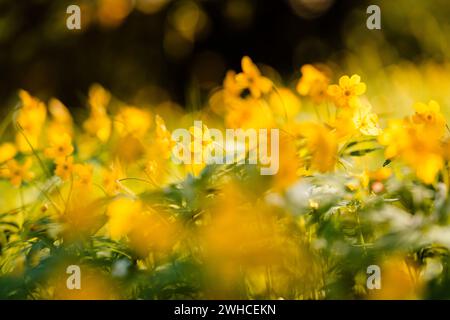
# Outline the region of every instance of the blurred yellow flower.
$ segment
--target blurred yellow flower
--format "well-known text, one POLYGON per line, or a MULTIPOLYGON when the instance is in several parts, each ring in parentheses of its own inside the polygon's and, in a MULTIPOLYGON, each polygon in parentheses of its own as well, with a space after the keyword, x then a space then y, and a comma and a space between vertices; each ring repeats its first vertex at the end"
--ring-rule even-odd
POLYGON ((225 125, 229 128, 255 129, 264 128, 270 128, 274 127, 275 123, 272 111, 265 101, 259 100, 252 98, 248 98, 248 99, 236 101, 227 111, 225 118, 225 125))
POLYGON ((120 295, 118 291, 116 291, 110 277, 101 269, 82 264, 80 265, 81 277, 81 285, 79 289, 69 289, 67 285, 67 279, 69 275, 66 272, 67 266, 73 264, 73 262, 67 261, 65 263, 55 268, 51 274, 50 280, 48 285, 52 288, 51 292, 53 292, 52 299, 61 300, 106 300, 119 299, 120 295))
POLYGON ((378 118, 377 114, 372 112, 370 106, 363 105, 361 104, 354 112, 352 120, 355 127, 358 130, 364 135, 373 136, 378 136, 382 131, 379 127, 378 118))
POLYGON ((350 77, 346 75, 342 76, 339 80, 339 85, 332 85, 328 86, 327 92, 332 98, 336 105, 337 106, 342 108, 351 107, 355 107, 357 103, 357 97, 365 93, 366 89, 365 83, 361 82, 360 76, 355 74, 350 77))
POLYGON ((72 137, 73 135, 73 120, 71 115, 69 111, 65 105, 60 101, 58 99, 52 98, 49 102, 48 106, 49 112, 51 115, 51 122, 49 123, 47 136, 50 137, 57 135, 63 134, 65 133, 72 137))
POLYGON ((12 185, 16 187, 20 187, 23 182, 30 182, 34 177, 34 173, 30 169, 32 165, 32 160, 28 157, 22 165, 14 159, 6 161, 6 167, 1 169, 0 173, 3 178, 9 179, 12 185))
POLYGON ((190 152, 194 157, 198 156, 203 163, 203 154, 208 153, 209 155, 209 151, 213 146, 213 140, 210 134, 208 127, 204 124, 202 124, 202 127, 196 126, 192 126, 188 129, 191 135, 191 141, 189 147, 190 152))
POLYGON ((441 133, 435 130, 428 130, 425 127, 416 125, 408 119, 402 120, 393 120, 389 121, 388 126, 378 138, 379 143, 386 146, 385 156, 388 160, 398 156, 402 159, 411 167, 415 170, 417 177, 426 183, 432 183, 435 179, 437 174, 443 167, 443 152, 441 140, 439 140, 441 133))
POLYGON ((333 171, 337 160, 337 152, 338 148, 337 139, 334 133, 327 128, 319 124, 311 123, 304 123, 299 125, 298 132, 300 136, 306 139, 306 145, 308 150, 311 155, 311 168, 323 172, 333 171))
POLYGON ((91 165, 87 164, 76 164, 74 167, 74 172, 77 178, 76 181, 79 185, 81 187, 91 186, 93 175, 93 168, 91 165))
POLYGON ((428 130, 437 130, 441 136, 444 133, 446 120, 441 112, 439 104, 436 101, 432 100, 427 104, 419 102, 414 105, 415 113, 412 117, 413 123, 417 124, 421 124, 426 126, 428 130))
POLYGON ((89 105, 91 109, 91 111, 94 117, 99 116, 106 115, 106 109, 111 99, 111 94, 99 84, 94 84, 90 87, 89 92, 89 105))
POLYGON ((0 163, 2 163, 13 158, 14 158, 17 153, 17 149, 14 144, 6 142, 0 145, 0 163))
POLYGON ((155 116, 156 130, 156 143, 158 147, 158 156, 162 156, 164 160, 165 159, 169 159, 171 155, 172 149, 175 144, 176 143, 172 140, 170 131, 167 128, 163 119, 163 118, 158 115, 155 116))
POLYGON ((108 115, 106 109, 111 97, 110 93, 101 86, 97 84, 90 87, 89 94, 90 117, 84 122, 83 126, 87 133, 98 138, 100 141, 105 142, 109 139, 111 132, 111 120, 108 115))
POLYGON ((46 107, 41 101, 36 98, 31 96, 27 91, 21 90, 18 93, 22 103, 22 107, 18 112, 16 118, 16 123, 20 128, 18 129, 24 131, 17 133, 16 138, 17 147, 22 152, 30 152, 31 150, 30 146, 36 149, 39 145, 39 138, 46 119, 47 112, 46 107))
POLYGON ((290 120, 294 118, 299 112, 301 108, 301 101, 290 89, 286 88, 278 88, 278 90, 271 93, 269 99, 269 104, 272 111, 274 115, 281 118, 286 120, 290 120))
POLYGON ((133 199, 124 197, 120 197, 120 198, 114 201, 108 206, 107 213, 109 220, 108 225, 109 231, 111 238, 117 240, 127 235, 131 230, 135 221, 136 216, 141 213, 142 209, 142 203, 133 199))
POLYGON ((122 185, 120 181, 118 180, 125 178, 126 176, 121 165, 119 160, 116 160, 109 168, 108 170, 105 170, 103 177, 103 185, 106 191, 109 195, 114 195, 119 194, 122 190, 122 185))
POLYGON ((303 96, 310 96, 313 101, 318 104, 324 101, 327 97, 327 91, 329 83, 329 78, 321 71, 312 65, 306 64, 301 67, 301 71, 302 75, 296 87, 298 93, 303 96))
POLYGON ((72 175, 74 165, 73 164, 73 157, 69 156, 70 157, 57 158, 55 161, 56 165, 55 174, 63 180, 68 180, 72 175))
POLYGON ((45 155, 49 158, 53 159, 57 159, 64 158, 71 155, 74 150, 71 137, 66 133, 60 135, 55 135, 50 138, 51 139, 50 143, 50 147, 45 149, 45 155))
POLYGON ((130 245, 140 256, 145 257, 151 248, 164 251, 169 250, 174 244, 177 239, 176 235, 178 228, 175 224, 153 211, 149 208, 145 208, 141 201, 129 198, 121 197, 110 204, 107 210, 109 230, 112 239, 120 239, 127 236, 130 242, 130 245))
POLYGON ((371 290, 368 296, 369 299, 392 300, 407 300, 411 299, 413 300, 418 299, 423 288, 423 284, 418 277, 418 269, 412 265, 408 265, 405 260, 398 256, 390 257, 380 266, 382 271, 381 284, 381 290, 371 290))
POLYGON ((370 171, 367 173, 370 179, 376 181, 383 181, 389 178, 392 174, 392 169, 391 169, 387 167, 383 167, 374 171, 370 171))
POLYGON ((115 124, 117 132, 121 135, 131 134, 137 137, 143 137, 147 132, 151 126, 152 122, 151 116, 150 112, 135 107, 127 106, 121 108, 115 119, 115 124))
POLYGON ((261 75, 260 71, 248 56, 243 56, 241 64, 242 72, 236 75, 235 79, 238 86, 244 89, 248 89, 253 97, 257 99, 263 94, 269 93, 273 85, 271 81, 267 78, 261 75))

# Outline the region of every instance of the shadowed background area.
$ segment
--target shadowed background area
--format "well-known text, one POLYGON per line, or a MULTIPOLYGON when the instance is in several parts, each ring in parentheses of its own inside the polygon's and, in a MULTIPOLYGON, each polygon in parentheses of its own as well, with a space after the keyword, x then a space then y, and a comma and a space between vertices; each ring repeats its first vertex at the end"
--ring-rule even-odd
POLYGON ((0 91, 0 106, 6 107, 19 88, 24 88, 45 100, 55 95, 71 108, 82 106, 87 88, 94 82, 99 82, 112 91, 121 99, 134 102, 144 99, 153 104, 169 98, 183 105, 193 102, 186 89, 194 87, 205 92, 221 84, 226 69, 238 69, 242 55, 250 55, 255 61, 269 65, 288 77, 304 63, 324 60, 343 47, 342 34, 338 32, 349 14, 358 6, 364 10, 362 1, 301 0, 275 1, 237 0, 209 1, 128 0, 68 1, 33 0, 25 1, 3 0, 0 4, 0 66, 1 70, 0 91), (66 9, 69 4, 79 4, 82 12, 82 31, 70 31, 66 29, 66 9))
MULTIPOLYGON (((448 11, 445 0, 421 2, 412 7, 409 1, 397 1, 395 5, 387 1, 284 0, 280 1, 233 0, 213 1, 185 0, 82 0, 72 1, 30 0, 26 1, 0 0, 0 108, 10 108, 17 100, 17 90, 22 87, 44 100, 56 95, 70 108, 84 107, 87 89, 94 82, 101 83, 119 98, 130 103, 156 104, 169 99, 185 107, 201 105, 210 90, 221 85, 226 69, 238 70, 241 56, 248 55, 256 62, 271 66, 271 70, 264 70, 288 81, 299 76, 299 67, 305 63, 334 61, 350 51, 359 58, 366 56, 362 43, 366 43, 367 50, 376 50, 386 64, 398 58, 415 60, 428 57, 441 62, 447 55, 447 37, 432 35, 445 34, 448 11), (366 9, 369 4, 379 4, 382 9, 382 31, 369 31, 366 27, 366 9), (82 31, 69 31, 66 27, 66 8, 71 4, 80 5, 82 14, 82 31)), ((378 66, 371 61, 370 66, 378 66)))

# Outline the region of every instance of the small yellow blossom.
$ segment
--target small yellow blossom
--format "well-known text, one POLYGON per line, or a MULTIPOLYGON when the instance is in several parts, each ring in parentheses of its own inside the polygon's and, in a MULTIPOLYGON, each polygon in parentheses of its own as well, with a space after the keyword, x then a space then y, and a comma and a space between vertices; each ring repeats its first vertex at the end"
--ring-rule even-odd
POLYGON ((442 113, 441 113, 439 104, 436 101, 432 100, 427 104, 419 102, 414 105, 415 113, 412 117, 413 123, 426 126, 428 130, 436 130, 440 136, 444 133, 445 127, 445 119, 442 113))
POLYGON ((111 134, 111 120, 108 115, 106 109, 111 97, 110 93, 101 86, 97 84, 91 87, 89 93, 89 103, 91 112, 89 118, 84 122, 83 126, 87 133, 98 138, 100 141, 105 142, 108 140, 111 134))
POLYGON ((154 176, 157 172, 158 166, 157 162, 154 160, 148 160, 144 167, 144 171, 147 176, 150 177, 154 176))
POLYGON ((386 159, 391 159, 395 157, 399 157, 406 162, 409 166, 415 170, 417 177, 426 183, 432 183, 435 179, 437 174, 442 168, 444 163, 443 158, 443 147, 439 139, 441 134, 433 130, 429 130, 425 127, 416 125, 408 119, 402 120, 390 120, 388 126, 378 138, 379 143, 386 146, 385 155, 386 159))
POLYGON ((158 148, 159 156, 162 156, 164 160, 165 159, 169 159, 171 155, 173 146, 175 145, 175 142, 172 140, 170 131, 167 128, 163 119, 163 118, 158 115, 157 114, 155 118, 156 128, 156 144, 158 148))
POLYGON ((9 179, 12 185, 16 187, 20 187, 23 182, 27 182, 31 181, 34 177, 34 173, 30 169, 32 165, 32 160, 28 157, 22 165, 20 163, 13 159, 6 162, 6 167, 0 170, 1 176, 4 178, 9 179))
POLYGON ((112 239, 117 240, 128 234, 131 230, 136 217, 142 210, 142 203, 129 198, 121 197, 113 202, 108 206, 107 213, 109 217, 109 231, 112 239))
POLYGON ((14 158, 17 153, 17 149, 14 144, 10 143, 4 143, 0 145, 0 163, 2 163, 13 158, 14 158))
POLYGON ((236 80, 236 73, 231 70, 227 72, 225 77, 223 83, 224 90, 226 94, 225 96, 238 97, 240 94, 243 88, 236 80))
POLYGON ((329 82, 329 78, 321 71, 312 65, 308 64, 301 67, 301 71, 302 75, 296 87, 298 93, 303 96, 310 96, 313 101, 318 104, 325 100, 327 97, 327 90, 329 82))
POLYGON ((370 111, 370 106, 361 105, 354 113, 352 120, 355 127, 358 130, 364 135, 373 136, 377 136, 381 133, 381 129, 379 127, 377 114, 370 111))
POLYGON ((30 144, 33 148, 37 148, 39 145, 39 139, 41 132, 46 120, 46 116, 47 112, 45 104, 36 98, 31 96, 28 92, 20 89, 19 94, 22 103, 22 107, 18 112, 16 118, 16 122, 22 132, 18 132, 16 135, 16 142, 18 149, 22 152, 28 153, 31 151, 30 144))
POLYGON ((149 129, 151 125, 151 114, 148 112, 135 107, 128 106, 121 108, 121 109, 115 119, 116 129, 120 135, 131 134, 137 137, 142 137, 146 134, 149 129))
POLYGON ((114 195, 119 194, 122 190, 122 185, 119 180, 125 178, 126 176, 119 161, 117 160, 110 166, 109 170, 106 170, 103 176, 103 185, 106 191, 109 195, 114 195))
POLYGON ((193 156, 199 156, 203 161, 203 155, 210 150, 213 146, 213 141, 208 128, 204 123, 202 127, 192 126, 188 129, 191 135, 191 142, 189 148, 190 151, 193 156))
POLYGON ((313 123, 305 123, 300 125, 298 131, 302 137, 306 138, 307 149, 311 155, 311 168, 312 168, 321 172, 333 171, 337 160, 337 154, 338 146, 335 134, 327 128, 321 125, 313 123))
POLYGON ((75 172, 77 178, 76 182, 81 186, 90 186, 92 182, 93 174, 93 168, 91 165, 87 164, 76 164, 74 167, 74 174, 75 172))
POLYGON ((339 85, 329 85, 327 92, 332 98, 336 105, 337 106, 343 108, 356 106, 358 96, 364 94, 366 90, 366 85, 361 80, 360 76, 355 74, 350 77, 346 75, 342 76, 339 80, 339 85))
POLYGON ((56 135, 52 137, 51 138, 50 147, 46 148, 45 150, 45 154, 48 158, 55 159, 64 158, 71 155, 73 153, 74 149, 71 137, 66 133, 61 135, 56 135))
POLYGON ((48 106, 49 112, 51 115, 51 121, 49 124, 47 136, 51 137, 56 135, 67 134, 73 137, 73 120, 71 115, 69 111, 65 105, 60 101, 58 99, 52 98, 49 102, 48 106))
POLYGON ((267 78, 261 75, 260 71, 248 56, 244 56, 241 63, 243 72, 236 75, 236 82, 238 86, 244 89, 248 89, 253 97, 257 99, 261 97, 261 95, 269 92, 272 88, 272 82, 267 78))
POLYGON ((89 103, 91 110, 92 113, 94 117, 107 115, 106 114, 106 109, 111 99, 111 94, 100 85, 98 84, 94 84, 90 87, 89 92, 89 103))
POLYGON ((271 109, 275 115, 282 118, 286 120, 292 119, 297 115, 301 108, 301 102, 299 98, 292 91, 287 88, 280 88, 275 92, 271 92, 269 100, 271 109))
POLYGON ((68 180, 72 175, 74 165, 73 164, 73 157, 57 158, 55 162, 56 164, 55 174, 63 180, 68 180))
POLYGON ((390 168, 386 167, 383 167, 374 171, 368 171, 367 173, 370 179, 376 181, 384 181, 388 179, 392 174, 392 170, 390 168))
POLYGON ((269 105, 265 101, 252 98, 241 100, 235 102, 232 107, 229 108, 225 116, 225 123, 228 128, 256 129, 263 128, 271 128, 275 126, 274 117, 269 105))

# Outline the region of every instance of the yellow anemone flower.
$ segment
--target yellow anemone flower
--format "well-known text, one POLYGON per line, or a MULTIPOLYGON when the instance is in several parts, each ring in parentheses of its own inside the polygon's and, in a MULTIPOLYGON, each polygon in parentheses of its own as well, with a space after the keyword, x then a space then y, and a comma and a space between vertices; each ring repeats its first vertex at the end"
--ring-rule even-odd
POLYGON ((361 82, 361 77, 355 74, 350 77, 346 75, 342 76, 339 80, 339 85, 329 85, 327 92, 333 99, 336 105, 336 106, 344 108, 347 107, 355 107, 357 102, 357 97, 365 93, 366 89, 365 83, 361 82))
POLYGON ((301 71, 302 75, 296 87, 298 93, 303 96, 310 96, 313 101, 318 104, 325 100, 327 96, 327 90, 329 82, 329 78, 325 74, 315 67, 309 64, 301 66, 301 71))
POLYGON ((272 82, 267 78, 261 75, 260 71, 248 56, 244 56, 241 62, 242 68, 242 72, 236 75, 236 84, 244 89, 248 89, 253 97, 257 99, 261 97, 261 95, 269 92, 272 88, 272 82))
POLYGON ((17 154, 17 149, 14 144, 10 143, 4 143, 0 145, 0 163, 2 163, 11 159, 17 154))
POLYGON ((23 182, 27 182, 31 181, 34 177, 34 173, 30 169, 32 165, 32 160, 28 157, 22 165, 20 163, 13 159, 6 162, 6 167, 0 171, 2 177, 9 179, 12 185, 16 187, 20 187, 23 182))
POLYGON ((73 170, 74 165, 73 164, 73 157, 68 157, 64 158, 60 158, 55 161, 56 165, 55 174, 63 180, 67 180, 71 177, 73 170))
POLYGON ((412 117, 413 123, 417 124, 421 124, 426 126, 428 130, 436 130, 441 137, 445 130, 445 119, 442 113, 441 113, 439 104, 436 101, 432 100, 427 104, 419 102, 414 105, 415 113, 412 117))
POLYGON ((115 122, 116 129, 120 135, 131 134, 137 137, 143 137, 147 132, 151 126, 151 114, 147 111, 131 106, 128 106, 121 109, 116 117, 115 122))
POLYGON ((55 135, 51 138, 50 147, 46 148, 45 150, 45 154, 48 158, 55 159, 64 158, 71 155, 73 153, 74 149, 71 138, 66 132, 65 134, 59 135, 55 135))

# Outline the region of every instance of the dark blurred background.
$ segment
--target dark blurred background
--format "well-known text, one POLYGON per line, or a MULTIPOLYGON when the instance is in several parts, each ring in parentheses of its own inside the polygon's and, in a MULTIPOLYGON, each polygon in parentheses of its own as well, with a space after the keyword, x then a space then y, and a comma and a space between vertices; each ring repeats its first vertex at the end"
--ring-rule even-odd
POLYGON ((95 82, 101 83, 120 99, 132 103, 146 102, 151 104, 170 99, 182 105, 191 104, 189 92, 194 88, 200 92, 207 92, 220 84, 227 69, 240 70, 240 60, 243 55, 249 55, 255 62, 267 64, 287 78, 294 76, 301 64, 324 60, 344 47, 341 30, 350 12, 358 7, 365 12, 366 3, 360 0, 279 0, 267 1, 245 0, 203 1, 183 0, 178 1, 158 0, 91 0, 87 1, 43 0, 0 0, 0 105, 6 108, 20 87, 45 100, 55 95, 71 108, 83 107, 89 85, 95 82), (69 4, 79 4, 82 11, 82 30, 69 32, 66 27, 66 9, 69 4))

